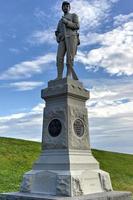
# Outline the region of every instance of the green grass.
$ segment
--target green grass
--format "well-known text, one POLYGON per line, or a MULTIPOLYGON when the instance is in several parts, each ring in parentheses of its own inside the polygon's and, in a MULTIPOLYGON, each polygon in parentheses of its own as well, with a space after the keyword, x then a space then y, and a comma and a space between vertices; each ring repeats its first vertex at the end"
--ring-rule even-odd
POLYGON ((100 168, 108 172, 110 172, 109 173, 111 177, 113 188, 114 190, 129 191, 133 192, 133 155, 116 153, 109 152, 96 150, 93 150, 93 154, 95 157, 100 163, 100 168))
MULTIPOLYGON (((17 191, 19 190, 19 186, 21 182, 23 174, 31 169, 33 163, 37 158, 40 153, 40 143, 21 140, 12 139, 4 138, 0 138, 0 192, 6 192, 17 191)), ((100 163, 101 169, 102 169, 110 173, 111 178, 114 190, 118 190, 131 191, 133 192, 133 155, 124 154, 108 152, 96 150, 93 150, 93 154, 100 163)))
POLYGON ((39 155, 40 149, 40 144, 36 142, 32 142, 21 140, 12 139, 4 138, 0 138, 0 192, 6 192, 13 191, 17 191, 19 188, 20 183, 22 179, 22 176, 25 172, 30 170, 32 166, 32 163, 36 160, 38 155, 39 155))

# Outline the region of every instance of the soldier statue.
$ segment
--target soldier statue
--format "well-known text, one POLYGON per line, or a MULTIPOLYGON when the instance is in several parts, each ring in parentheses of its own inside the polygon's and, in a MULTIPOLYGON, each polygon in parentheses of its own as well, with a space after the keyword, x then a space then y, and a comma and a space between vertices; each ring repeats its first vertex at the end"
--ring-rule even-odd
POLYGON ((64 57, 66 53, 66 60, 67 72, 66 76, 69 77, 71 77, 71 75, 73 79, 78 80, 78 78, 73 68, 74 61, 74 57, 76 54, 77 50, 77 46, 80 44, 79 35, 77 31, 79 30, 79 22, 78 17, 74 12, 73 14, 69 13, 70 9, 70 3, 66 1, 65 0, 62 4, 62 11, 64 12, 64 16, 60 19, 58 24, 57 29, 55 32, 57 43, 58 41, 57 60, 57 79, 61 79, 63 78, 64 62, 64 57))

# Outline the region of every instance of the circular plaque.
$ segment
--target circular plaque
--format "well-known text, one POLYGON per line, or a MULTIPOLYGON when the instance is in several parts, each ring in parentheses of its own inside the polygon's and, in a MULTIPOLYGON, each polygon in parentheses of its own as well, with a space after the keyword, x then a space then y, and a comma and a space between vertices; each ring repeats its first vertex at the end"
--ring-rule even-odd
POLYGON ((83 136, 84 132, 84 126, 83 122, 79 119, 76 119, 73 126, 74 126, 74 130, 76 135, 80 137, 83 136))
POLYGON ((49 134, 53 137, 57 137, 61 132, 62 127, 61 123, 59 119, 53 119, 49 124, 48 128, 49 134))

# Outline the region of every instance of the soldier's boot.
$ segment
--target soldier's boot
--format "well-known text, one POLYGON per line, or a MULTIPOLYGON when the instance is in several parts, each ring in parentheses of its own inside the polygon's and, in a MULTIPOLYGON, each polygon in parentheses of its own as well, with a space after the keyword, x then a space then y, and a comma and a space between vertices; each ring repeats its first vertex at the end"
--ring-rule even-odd
POLYGON ((74 80, 78 80, 78 78, 76 74, 76 73, 72 67, 72 76, 74 80))
POLYGON ((64 63, 58 63, 57 66, 57 79, 62 79, 63 77, 63 75, 64 63))
POLYGON ((67 65, 67 70, 66 77, 71 77, 72 72, 71 71, 71 66, 69 65, 67 65))
POLYGON ((71 77, 71 75, 74 80, 78 80, 78 78, 75 72, 73 67, 71 65, 67 65, 67 77, 71 77))
POLYGON ((64 63, 64 58, 57 56, 56 64, 57 68, 57 79, 62 79, 63 77, 64 63))

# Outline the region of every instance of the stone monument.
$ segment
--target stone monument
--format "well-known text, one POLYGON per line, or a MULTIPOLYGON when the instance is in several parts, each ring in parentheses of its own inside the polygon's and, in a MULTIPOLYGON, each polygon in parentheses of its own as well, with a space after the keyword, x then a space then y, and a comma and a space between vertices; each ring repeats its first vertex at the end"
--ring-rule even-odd
POLYGON ((83 86, 79 81, 72 80, 68 78, 65 78, 61 80, 50 81, 48 84, 48 88, 42 90, 42 97, 46 103, 46 107, 44 108, 43 121, 42 151, 42 152, 39 158, 35 163, 33 167, 33 170, 25 174, 21 187, 21 192, 39 193, 47 195, 66 196, 76 196, 107 191, 111 191, 112 189, 110 178, 108 173, 104 172, 99 169, 99 164, 92 155, 89 142, 88 125, 88 119, 87 110, 85 106, 85 102, 89 99, 89 93, 83 86))
POLYGON ((89 91, 84 88, 82 83, 78 79, 73 67, 73 62, 75 53, 77 46, 79 40, 77 32, 79 25, 77 14, 69 14, 70 6, 69 2, 63 2, 62 7, 65 16, 59 22, 56 34, 57 40, 59 44, 57 56, 57 79, 48 82, 48 88, 41 90, 41 97, 45 100, 46 104, 43 114, 42 148, 42 151, 40 156, 33 166, 32 170, 28 172, 23 176, 23 180, 20 188, 20 192, 4 194, 0 195, 0 200, 49 200, 77 199, 92 200, 131 200, 131 193, 121 192, 113 192, 110 177, 107 172, 100 170, 98 161, 93 156, 91 152, 89 137, 88 115, 86 106, 86 102, 89 98, 89 91), (64 66, 63 62, 65 53, 67 53, 67 74, 65 78, 63 78, 63 70, 64 66), (64 28, 67 30, 63 32, 64 28))

